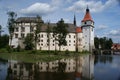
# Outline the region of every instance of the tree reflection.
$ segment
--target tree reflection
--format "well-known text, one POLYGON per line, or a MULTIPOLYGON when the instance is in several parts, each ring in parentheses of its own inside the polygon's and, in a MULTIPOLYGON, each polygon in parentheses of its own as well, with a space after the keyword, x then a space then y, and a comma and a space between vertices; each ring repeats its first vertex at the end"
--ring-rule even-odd
POLYGON ((93 78, 94 66, 94 59, 93 55, 86 55, 82 56, 79 56, 71 58, 58 60, 53 61, 49 62, 42 62, 30 63, 26 63, 14 61, 9 61, 8 64, 9 62, 8 73, 6 79, 7 80, 73 80, 78 79, 78 78, 83 80, 85 79, 89 79, 93 78))
POLYGON ((103 63, 105 64, 109 62, 110 63, 112 63, 113 59, 113 58, 110 54, 109 56, 107 55, 96 55, 95 58, 94 64, 96 65, 98 62, 103 63))

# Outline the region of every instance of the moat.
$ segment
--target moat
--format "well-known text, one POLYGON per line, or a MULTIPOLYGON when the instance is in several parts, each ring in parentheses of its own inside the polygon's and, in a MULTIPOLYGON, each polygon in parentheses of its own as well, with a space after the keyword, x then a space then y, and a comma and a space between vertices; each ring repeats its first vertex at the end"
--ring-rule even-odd
POLYGON ((40 62, 39 61, 34 63, 27 63, 14 60, 6 60, 0 59, 0 80, 120 80, 120 56, 116 55, 81 55, 80 56, 67 58, 65 60, 63 57, 63 59, 45 62, 44 61, 40 62))

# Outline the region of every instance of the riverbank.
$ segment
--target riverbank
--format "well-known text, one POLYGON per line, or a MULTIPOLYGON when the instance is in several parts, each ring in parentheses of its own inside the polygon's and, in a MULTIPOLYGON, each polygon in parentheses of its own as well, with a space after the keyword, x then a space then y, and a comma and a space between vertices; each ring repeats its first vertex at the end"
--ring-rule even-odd
POLYGON ((39 51, 29 50, 31 51, 27 51, 13 52, 10 53, 6 52, 2 53, 0 50, 0 57, 1 59, 10 60, 14 60, 26 62, 33 63, 37 61, 48 61, 59 60, 63 58, 70 58, 78 55, 85 54, 90 54, 87 52, 80 52, 82 53, 78 52, 80 53, 65 51, 62 52, 56 51, 57 52, 53 51, 39 51))

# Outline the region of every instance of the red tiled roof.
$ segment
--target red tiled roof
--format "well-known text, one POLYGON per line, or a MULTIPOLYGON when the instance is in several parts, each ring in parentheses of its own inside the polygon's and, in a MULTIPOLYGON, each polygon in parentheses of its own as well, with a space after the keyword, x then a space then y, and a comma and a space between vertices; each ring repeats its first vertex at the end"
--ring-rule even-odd
POLYGON ((76 30, 77 33, 82 33, 82 31, 81 27, 77 27, 76 30))
POLYGON ((120 50, 120 44, 116 43, 114 43, 111 48, 115 50, 118 50, 116 49, 120 50))
POLYGON ((91 15, 90 14, 89 9, 86 9, 86 13, 82 21, 82 22, 86 21, 90 21, 94 22, 92 19, 91 15))

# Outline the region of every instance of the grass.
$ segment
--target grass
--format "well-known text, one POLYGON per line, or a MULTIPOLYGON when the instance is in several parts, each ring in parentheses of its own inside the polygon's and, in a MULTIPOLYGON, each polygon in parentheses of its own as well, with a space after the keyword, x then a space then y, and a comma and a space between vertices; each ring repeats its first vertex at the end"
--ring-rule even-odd
MULTIPOLYGON (((76 56, 76 53, 74 52, 67 52, 67 55, 65 51, 61 52, 58 52, 58 50, 56 55, 54 51, 47 52, 49 51, 37 51, 31 50, 33 51, 29 50, 31 51, 27 51, 13 52, 9 53, 3 49, 1 50, 0 51, 0 58, 7 60, 14 60, 21 61, 25 62, 32 63, 39 61, 48 61, 59 60, 63 58, 70 58, 76 56)), ((80 53, 83 54, 88 54, 86 53, 82 52, 84 53, 80 53)), ((79 55, 78 53, 77 55, 79 55)))
POLYGON ((63 55, 57 55, 49 54, 51 55, 43 53, 38 54, 40 53, 30 54, 29 52, 31 51, 25 52, 27 51, 23 52, 19 52, 7 53, 0 53, 0 58, 7 60, 15 60, 20 61, 33 63, 37 61, 48 61, 59 60, 59 59, 72 57, 73 56, 63 55))

